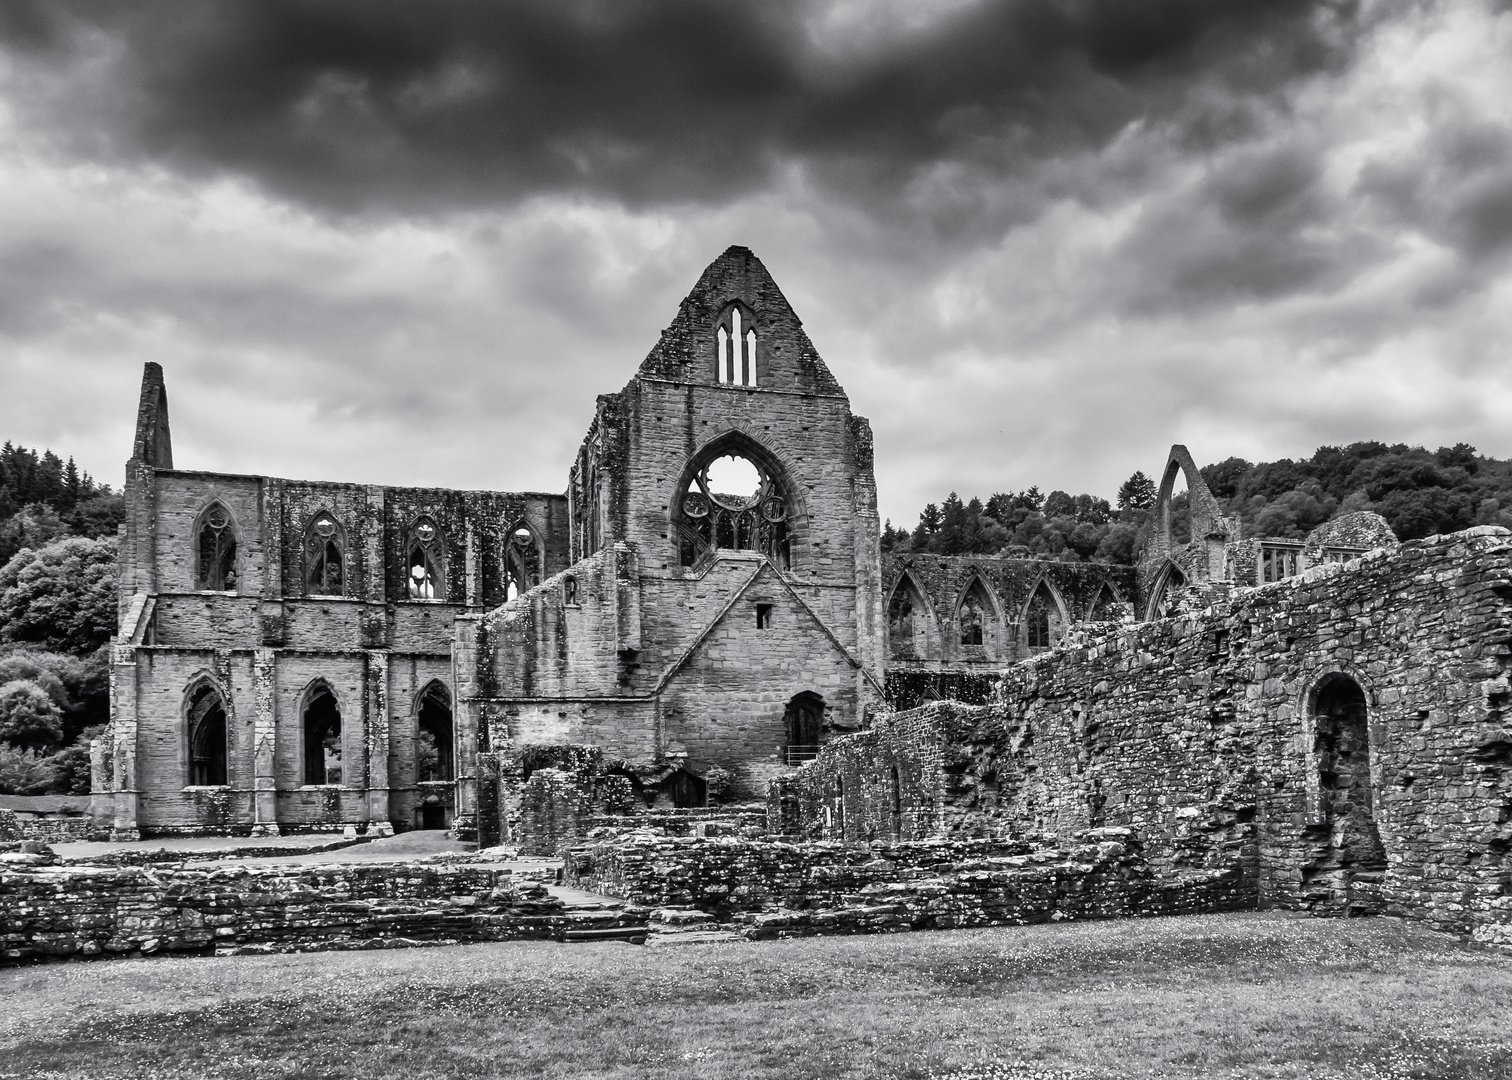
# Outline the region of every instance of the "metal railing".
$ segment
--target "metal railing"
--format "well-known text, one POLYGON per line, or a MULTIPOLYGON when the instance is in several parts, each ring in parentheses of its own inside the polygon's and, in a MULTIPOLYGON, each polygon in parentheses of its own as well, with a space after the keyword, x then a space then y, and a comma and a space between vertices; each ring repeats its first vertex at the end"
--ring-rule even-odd
POLYGON ((783 748, 783 757, 785 764, 791 766, 814 760, 817 756, 820 749, 819 744, 789 744, 783 748))

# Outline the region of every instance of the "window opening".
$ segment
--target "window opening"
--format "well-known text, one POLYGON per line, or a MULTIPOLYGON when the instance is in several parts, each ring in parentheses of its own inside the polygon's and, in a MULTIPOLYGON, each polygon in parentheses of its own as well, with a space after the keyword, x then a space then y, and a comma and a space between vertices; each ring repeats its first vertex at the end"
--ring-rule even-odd
POLYGON ((521 523, 511 530, 506 549, 506 600, 512 600, 540 583, 540 561, 535 535, 528 525, 521 523))
POLYGON ((453 718, 449 694, 439 683, 431 683, 422 695, 417 715, 416 752, 417 778, 420 782, 454 780, 453 747, 453 718))
POLYGON ((1089 622, 1111 621, 1115 618, 1114 605, 1118 602, 1112 590, 1107 584, 1103 584, 1098 593, 1089 612, 1089 622))
POLYGON ((806 691, 796 695, 789 701, 784 716, 784 725, 787 742, 784 756, 787 764, 792 765, 811 760, 818 755, 826 706, 822 697, 815 693, 806 691))
POLYGON ((835 829, 839 836, 843 839, 845 835, 846 825, 846 804, 843 778, 837 775, 835 779, 835 829))
POLYGON ((752 320, 743 322, 742 308, 733 304, 721 319, 716 329, 716 381, 721 384, 751 387, 757 386, 757 335, 752 320))
POLYGON ((913 591, 905 577, 898 584, 893 592, 889 607, 888 626, 890 650, 893 657, 900 659, 913 659, 918 657, 921 651, 916 640, 917 620, 913 591))
POLYGON ((1029 648, 1047 648, 1056 643, 1060 627, 1059 608, 1043 580, 1037 588, 1026 611, 1026 642, 1029 648))
POLYGON ((1261 583, 1275 582, 1298 575, 1300 547, 1266 544, 1261 547, 1261 583))
POLYGON ((685 488, 676 521, 681 565, 693 566, 717 549, 748 550, 762 552, 782 569, 790 569, 791 561, 787 498, 776 478, 751 459, 734 453, 713 458, 694 471, 685 488))
POLYGON ((990 605, 981 590, 981 583, 978 581, 973 583, 961 605, 958 615, 959 639, 962 646, 983 646, 986 642, 990 605))
POLYGON ((425 600, 444 599, 445 591, 441 572, 443 540, 440 531, 429 518, 421 518, 411 527, 407 565, 407 592, 410 599, 425 600))
POLYGON ((568 606, 578 606, 578 586, 577 579, 572 576, 568 576, 563 579, 563 588, 564 604, 568 606))
POLYGON ((343 594, 344 546, 342 532, 331 514, 321 512, 312 521, 306 538, 307 586, 309 595, 323 595, 338 596, 343 594))
POLYGON ((902 839, 902 813, 901 784, 899 770, 895 763, 890 770, 890 794, 892 835, 896 839, 902 839))
POLYGON ((236 551, 236 539, 229 513, 223 506, 216 504, 209 508, 203 517, 198 540, 197 580, 199 589, 210 591, 235 591, 237 577, 235 567, 236 551))
POLYGON ((1176 612, 1177 594, 1187 586, 1187 580, 1184 574, 1173 565, 1169 569, 1159 587, 1151 609, 1151 617, 1156 619, 1168 617, 1176 612))
POLYGON ((210 686, 202 686, 191 698, 188 713, 190 760, 189 784, 200 786, 221 786, 227 784, 227 726, 225 709, 219 693, 210 686))
POLYGON ((769 603, 759 603, 755 605, 756 611, 756 628, 762 630, 769 629, 771 624, 773 605, 769 603))

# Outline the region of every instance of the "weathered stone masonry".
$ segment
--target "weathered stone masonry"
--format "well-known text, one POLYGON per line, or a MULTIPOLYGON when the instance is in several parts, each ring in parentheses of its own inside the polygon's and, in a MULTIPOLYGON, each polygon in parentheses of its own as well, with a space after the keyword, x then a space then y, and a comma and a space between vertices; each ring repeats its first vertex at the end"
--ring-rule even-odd
POLYGON ((1135 829, 1156 868, 1240 867, 1255 902, 1327 910, 1384 911, 1419 917, 1450 930, 1504 924, 1512 917, 1512 735, 1507 716, 1512 658, 1512 537, 1503 529, 1485 527, 1409 543, 1258 588, 1244 589, 1204 611, 1136 625, 1082 628, 1075 643, 1005 670, 997 701, 979 709, 940 705, 880 718, 871 730, 836 740, 776 799, 790 826, 816 836, 1067 835, 1097 826, 1135 829))

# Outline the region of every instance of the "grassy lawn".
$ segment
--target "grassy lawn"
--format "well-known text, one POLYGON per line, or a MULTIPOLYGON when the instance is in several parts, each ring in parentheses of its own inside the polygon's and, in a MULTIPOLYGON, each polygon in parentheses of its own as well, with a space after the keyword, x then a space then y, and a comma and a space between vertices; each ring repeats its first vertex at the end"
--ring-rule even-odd
POLYGON ((168 958, 61 964, 0 971, 0 1077, 337 1077, 788 1078, 1253 1077, 1512 1077, 1512 955, 1481 950, 1394 920, 1317 920, 1259 913, 964 931, 661 948, 614 944, 518 943, 380 952, 225 958, 168 958))

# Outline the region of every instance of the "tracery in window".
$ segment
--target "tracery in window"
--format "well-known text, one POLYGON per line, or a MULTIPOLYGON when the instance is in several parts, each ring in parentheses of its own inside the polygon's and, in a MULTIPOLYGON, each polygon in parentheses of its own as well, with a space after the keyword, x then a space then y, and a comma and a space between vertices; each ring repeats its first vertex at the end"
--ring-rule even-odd
POLYGON ((888 618, 888 639, 891 656, 898 659, 920 659, 924 653, 924 623, 923 602, 909 577, 905 575, 894 589, 889 603, 888 618))
POLYGON ((1187 577, 1173 564, 1168 566, 1167 570, 1157 585, 1150 607, 1150 618, 1155 619, 1164 618, 1174 614, 1176 610, 1178 594, 1188 586, 1187 577))
POLYGON ((1055 644, 1060 637, 1061 621, 1059 607, 1045 582, 1040 581, 1025 611, 1025 642, 1030 649, 1047 648, 1055 644))
POLYGON ((410 527, 407 564, 407 594, 411 600, 437 600, 445 598, 445 583, 442 571, 444 546, 442 533, 429 517, 421 517, 410 527))
POLYGON ((511 600, 539 584, 541 577, 539 548, 534 533, 527 524, 521 522, 511 530, 506 541, 505 563, 506 599, 511 600))
POLYGON ((681 565, 693 566, 716 549, 750 550, 763 553, 782 569, 791 568, 791 552, 788 526, 789 508, 787 496, 777 478, 753 460, 735 452, 710 459, 695 468, 682 487, 683 494, 674 514, 681 565))
POLYGON ((987 643, 989 613, 991 609, 990 602, 983 593, 981 581, 974 581, 963 600, 958 613, 959 640, 962 646, 982 646, 987 643))
POLYGON ((225 708, 219 692, 209 685, 201 685, 191 696, 187 712, 189 756, 190 760, 189 781, 190 785, 209 786, 225 785, 227 781, 227 725, 225 708))
POLYGON ((236 587, 236 537, 229 513, 221 504, 215 503, 202 516, 198 537, 196 586, 201 590, 220 591, 233 591, 236 587))
POLYGON ((305 546, 307 595, 315 596, 339 596, 344 594, 344 534, 333 516, 324 510, 314 516, 306 532, 305 546))
POLYGON ((718 321, 715 334, 716 354, 716 381, 721 384, 752 387, 757 386, 757 337, 753 319, 739 304, 730 306, 718 321))

